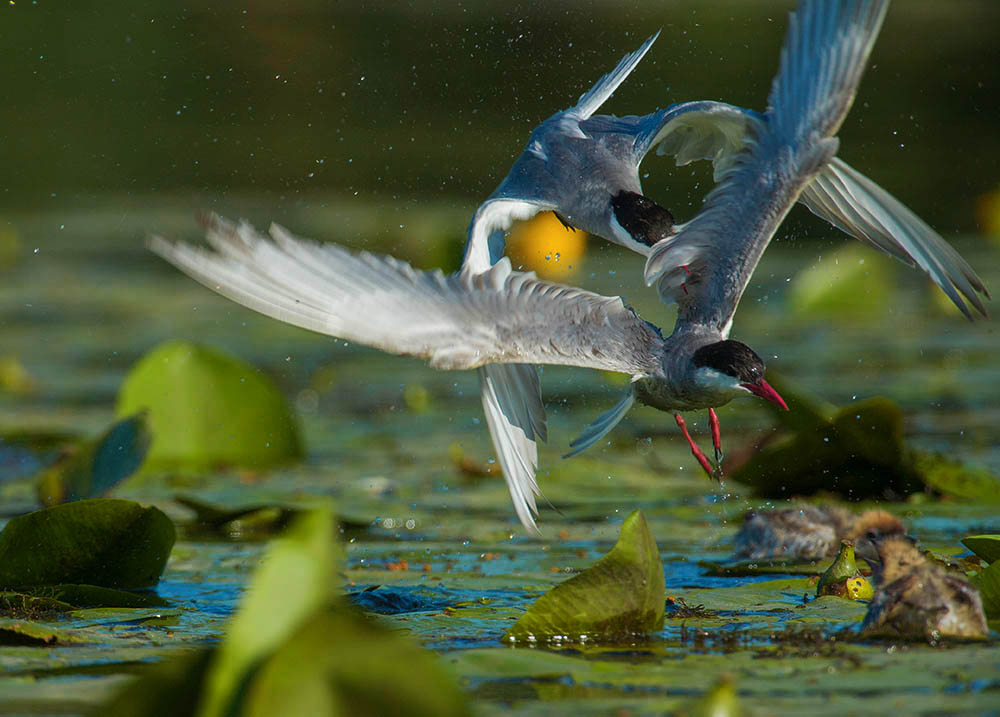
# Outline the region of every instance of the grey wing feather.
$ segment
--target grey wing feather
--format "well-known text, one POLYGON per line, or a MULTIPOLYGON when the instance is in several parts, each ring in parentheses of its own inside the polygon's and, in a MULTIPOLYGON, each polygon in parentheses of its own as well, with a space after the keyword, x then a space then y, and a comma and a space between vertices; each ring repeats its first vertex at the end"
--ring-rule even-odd
POLYGON ((581 435, 570 443, 571 451, 564 456, 564 458, 574 457, 594 444, 610 432, 624 417, 635 403, 636 397, 631 385, 628 391, 614 407, 602 414, 583 431, 581 435))
POLYGON ((972 315, 959 293, 982 315, 986 315, 986 309, 976 292, 990 296, 981 279, 963 258, 935 231, 898 200, 872 181, 835 157, 802 193, 800 200, 814 213, 874 248, 923 269, 930 277, 971 320, 972 315))
POLYGON ((334 244, 320 244, 295 237, 274 224, 268 239, 243 222, 238 227, 215 217, 208 220, 207 236, 216 253, 155 237, 150 242, 151 249, 205 285, 250 308, 288 323, 394 353, 426 358, 434 368, 471 369, 490 363, 545 363, 595 368, 637 375, 658 371, 662 339, 658 331, 623 304, 622 300, 539 280, 532 274, 513 272, 506 258, 486 272, 472 277, 417 271, 404 262, 365 253, 355 254, 334 244))
POLYGON ((661 241, 650 251, 645 270, 646 284, 656 283, 662 299, 679 304, 678 321, 716 326, 722 333, 728 333, 733 314, 752 273, 775 231, 804 188, 835 154, 838 142, 829 135, 836 131, 853 100, 856 88, 888 3, 858 1, 820 4, 806 0, 790 20, 778 75, 771 91, 770 106, 763 120, 748 117, 753 135, 707 199, 702 211, 673 238, 661 241))
POLYGON ((540 394, 537 369, 533 366, 521 364, 489 364, 478 368, 484 412, 500 465, 518 518, 529 531, 538 533, 534 518, 537 514, 535 496, 542 495, 535 476, 538 461, 536 437, 545 438, 545 416, 540 394))
POLYGON ((611 72, 603 76, 592 88, 582 95, 576 105, 565 113, 577 119, 585 119, 589 117, 607 101, 613 93, 635 68, 659 36, 659 31, 644 42, 636 51, 625 56, 611 72))

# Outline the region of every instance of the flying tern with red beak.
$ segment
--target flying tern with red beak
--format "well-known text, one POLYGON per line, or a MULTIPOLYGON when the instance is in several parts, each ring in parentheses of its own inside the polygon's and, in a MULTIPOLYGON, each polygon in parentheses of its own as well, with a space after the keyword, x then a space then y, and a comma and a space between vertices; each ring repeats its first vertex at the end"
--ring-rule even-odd
MULTIPOLYGON (((632 376, 628 391, 616 407, 599 418, 575 444, 579 447, 592 444, 616 425, 636 401, 679 416, 679 411, 719 407, 738 397, 752 395, 784 407, 784 402, 765 380, 765 363, 745 344, 728 338, 735 310, 757 262, 789 208, 833 158, 838 145, 834 135, 853 101, 855 90, 885 14, 888 0, 805 1, 792 19, 766 113, 749 117, 742 148, 732 157, 701 211, 687 224, 671 228, 670 235, 649 247, 645 278, 665 300, 678 303, 679 313, 672 335, 665 336, 620 299, 537 279, 533 273, 514 272, 507 258, 452 275, 415 270, 405 262, 299 238, 273 224, 267 237, 245 223, 235 225, 212 215, 205 220, 210 250, 153 237, 151 249, 208 287, 248 307, 288 323, 397 354, 426 358, 433 368, 456 370, 515 365, 535 371, 533 364, 567 365, 620 372, 632 376)), ((503 465, 517 515, 529 530, 535 531, 535 469, 511 475, 503 465)), ((619 213, 618 221, 655 232, 663 214, 639 210, 619 213)), ((715 472, 710 461, 689 441, 706 472, 715 472)))

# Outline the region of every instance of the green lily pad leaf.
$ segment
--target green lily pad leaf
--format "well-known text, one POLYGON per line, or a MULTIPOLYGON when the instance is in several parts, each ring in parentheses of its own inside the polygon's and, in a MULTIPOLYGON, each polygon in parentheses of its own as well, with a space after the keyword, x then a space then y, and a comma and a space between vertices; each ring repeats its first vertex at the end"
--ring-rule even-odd
POLYGON ((995 503, 1000 502, 1000 479, 984 468, 969 466, 957 461, 933 454, 914 451, 911 456, 912 464, 928 487, 939 493, 961 499, 995 503))
POLYGON ((64 584, 26 590, 29 594, 44 595, 50 595, 57 600, 70 604, 78 608, 137 608, 160 607, 169 606, 170 602, 154 594, 128 591, 92 585, 72 584, 64 584))
POLYGON ((0 645, 7 646, 53 646, 59 644, 69 644, 77 641, 70 630, 61 630, 34 622, 6 619, 0 619, 0 645))
POLYGON ((217 650, 208 675, 205 694, 199 714, 205 717, 227 714, 253 668, 282 644, 317 610, 333 601, 337 595, 338 548, 335 539, 335 519, 328 509, 315 509, 303 513, 282 537, 276 539, 270 547, 263 563, 252 579, 243 604, 229 626, 226 637, 217 650))
POLYGON ((979 590, 984 612, 987 618, 991 620, 1000 618, 1000 562, 992 564, 974 577, 973 582, 979 590))
POLYGON ((659 630, 663 624, 665 604, 665 581, 663 568, 658 549, 641 512, 636 509, 624 520, 616 546, 594 565, 542 595, 503 637, 510 642, 559 639, 611 640, 646 634, 659 630))
POLYGON ((154 438, 149 453, 147 468, 204 468, 222 465, 266 467, 299 459, 303 452, 296 421, 288 402, 272 380, 249 364, 215 349, 180 341, 169 341, 154 349, 134 366, 120 388, 116 410, 119 416, 147 409, 154 438))
POLYGON ((91 499, 50 507, 11 519, 0 535, 0 587, 20 587, 74 583, 117 588, 140 588, 155 585, 165 565, 175 539, 175 529, 169 518, 156 507, 143 507, 135 502, 116 499, 91 499))
POLYGON ((891 304, 888 299, 893 268, 886 258, 852 242, 824 255, 818 263, 804 270, 793 279, 789 291, 789 304, 794 315, 856 323, 878 321, 882 315, 881 309, 891 304))
POLYGON ((455 681, 441 666, 437 657, 409 640, 341 608, 322 611, 309 620, 256 672, 243 700, 241 714, 251 717, 284 714, 316 715, 322 717, 337 715, 373 715, 404 714, 419 717, 465 715, 470 713, 465 696, 455 681))
POLYGON ((816 596, 831 595, 838 595, 844 597, 849 597, 844 590, 844 585, 848 579, 859 576, 860 572, 856 563, 854 546, 853 542, 845 540, 841 542, 841 546, 837 556, 833 562, 820 578, 817 585, 816 596))
POLYGON ((39 499, 45 506, 104 495, 126 478, 138 471, 146 456, 151 439, 145 412, 139 412, 112 425, 102 436, 79 447, 77 451, 53 467, 43 472, 38 485, 39 499))
POLYGON ((962 544, 980 558, 988 563, 992 564, 1000 560, 1000 535, 978 535, 976 536, 969 536, 961 540, 962 544))
POLYGON ((58 600, 53 597, 32 595, 28 592, 22 592, 2 591, 0 595, 0 614, 7 617, 31 620, 37 620, 46 615, 54 613, 67 613, 75 609, 74 605, 58 600))

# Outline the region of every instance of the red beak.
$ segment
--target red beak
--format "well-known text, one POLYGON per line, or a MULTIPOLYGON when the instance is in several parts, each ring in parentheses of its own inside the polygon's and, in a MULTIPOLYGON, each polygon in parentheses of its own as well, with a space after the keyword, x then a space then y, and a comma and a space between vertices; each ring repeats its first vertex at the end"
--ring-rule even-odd
POLYGON ((761 379, 758 384, 753 384, 745 383, 740 385, 755 395, 769 402, 776 404, 784 410, 789 410, 787 405, 783 399, 765 380, 761 379))

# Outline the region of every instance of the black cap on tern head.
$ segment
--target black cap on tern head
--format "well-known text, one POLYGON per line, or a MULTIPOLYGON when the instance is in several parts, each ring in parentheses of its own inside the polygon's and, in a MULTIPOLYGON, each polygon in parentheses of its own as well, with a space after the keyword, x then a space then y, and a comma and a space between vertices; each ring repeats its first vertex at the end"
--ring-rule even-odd
POLYGON ((629 191, 622 190, 612 197, 611 202, 615 217, 620 225, 637 241, 650 246, 676 233, 674 229, 674 218, 669 211, 644 195, 629 191))
POLYGON ((750 347, 743 343, 735 340, 724 340, 701 347, 694 353, 693 362, 696 367, 706 367, 736 378, 745 383, 757 384, 764 377, 765 369, 764 362, 750 347))
POLYGON ((742 387, 755 395, 788 411, 787 405, 781 397, 764 379, 765 368, 763 360, 747 345, 735 340, 723 340, 699 348, 694 354, 692 360, 696 368, 708 368, 737 379, 742 387))

